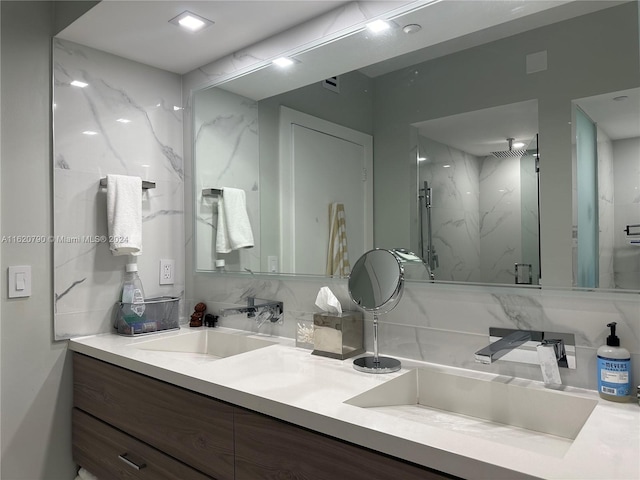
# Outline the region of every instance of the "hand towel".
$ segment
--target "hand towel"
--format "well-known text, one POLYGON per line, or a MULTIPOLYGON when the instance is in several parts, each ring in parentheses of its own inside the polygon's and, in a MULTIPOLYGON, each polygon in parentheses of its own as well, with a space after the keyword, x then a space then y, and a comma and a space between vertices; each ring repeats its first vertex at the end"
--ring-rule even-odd
POLYGON ((250 223, 246 208, 246 196, 244 190, 240 189, 225 187, 218 203, 218 215, 216 239, 216 253, 228 253, 234 250, 246 248, 251 248, 255 245, 250 223))
POLYGON ((333 203, 329 205, 329 242, 326 269, 327 276, 348 276, 350 273, 350 266, 348 258, 347 240, 346 233, 346 219, 344 205, 341 203, 333 203))
POLYGON ((140 255, 142 251, 142 183, 141 178, 121 175, 107 175, 107 203, 108 231, 110 239, 110 250, 114 256, 127 255, 140 255))
POLYGON ((77 476, 74 480, 98 480, 97 477, 92 474, 85 469, 84 468, 80 468, 80 469, 77 476))

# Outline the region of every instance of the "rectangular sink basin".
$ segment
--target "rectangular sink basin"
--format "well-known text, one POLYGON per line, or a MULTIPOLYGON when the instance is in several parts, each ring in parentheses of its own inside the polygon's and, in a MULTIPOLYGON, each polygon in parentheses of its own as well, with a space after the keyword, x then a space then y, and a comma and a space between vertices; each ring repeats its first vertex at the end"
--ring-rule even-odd
POLYGON ((478 378, 426 368, 419 368, 410 371, 346 401, 347 404, 370 409, 408 421, 454 431, 556 457, 562 457, 567 451, 599 401, 552 390, 531 388, 505 383, 500 379, 478 378))
POLYGON ((162 351, 202 356, 221 358, 233 356, 273 345, 277 343, 269 340, 213 330, 204 330, 163 338, 153 339, 131 345, 132 347, 143 350, 162 351))

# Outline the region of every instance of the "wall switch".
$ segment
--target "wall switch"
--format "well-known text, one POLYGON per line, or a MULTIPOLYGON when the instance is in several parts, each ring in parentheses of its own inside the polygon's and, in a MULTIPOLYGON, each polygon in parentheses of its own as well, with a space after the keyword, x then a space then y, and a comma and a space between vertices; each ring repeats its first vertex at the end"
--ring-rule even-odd
POLYGON ((172 259, 160 259, 159 285, 171 285, 175 283, 175 261, 172 259))
POLYGON ((11 298, 27 297, 31 296, 31 266, 10 266, 8 269, 8 297, 11 298))
POLYGON ((277 273, 278 271, 278 257, 276 256, 268 256, 268 271, 271 273, 277 273))

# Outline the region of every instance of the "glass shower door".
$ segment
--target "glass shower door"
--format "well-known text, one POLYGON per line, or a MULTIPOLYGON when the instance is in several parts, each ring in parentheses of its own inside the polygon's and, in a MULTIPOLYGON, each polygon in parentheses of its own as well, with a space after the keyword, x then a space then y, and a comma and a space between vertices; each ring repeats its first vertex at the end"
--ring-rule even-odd
POLYGON ((575 112, 576 149, 577 215, 577 275, 576 282, 578 287, 597 288, 599 276, 599 236, 598 213, 598 187, 597 128, 593 121, 577 106, 575 112))

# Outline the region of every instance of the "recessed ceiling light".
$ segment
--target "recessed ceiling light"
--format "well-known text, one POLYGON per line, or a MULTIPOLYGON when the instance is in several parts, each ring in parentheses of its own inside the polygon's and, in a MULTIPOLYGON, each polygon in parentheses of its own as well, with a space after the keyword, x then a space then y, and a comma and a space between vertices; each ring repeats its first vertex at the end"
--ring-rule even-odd
POLYGON ((512 147, 517 149, 525 146, 525 143, 521 142, 516 142, 512 144, 512 147))
POLYGON ((373 33, 379 33, 383 31, 387 30, 391 28, 391 24, 388 22, 384 20, 380 19, 374 21, 367 24, 366 23, 366 28, 373 33))
POLYGON ((88 86, 88 83, 86 83, 81 81, 75 80, 70 83, 70 84, 77 87, 84 88, 88 86))
POLYGON ((403 27, 403 32, 406 34, 411 34, 419 32, 422 28, 421 25, 417 24, 409 24, 403 27))
POLYGON ((294 60, 288 57, 280 57, 272 61, 273 64, 280 67, 287 67, 292 65, 296 62, 294 60))
POLYGON ((205 18, 201 16, 188 11, 185 11, 168 22, 183 28, 192 32, 196 32, 201 30, 214 24, 214 22, 205 18))

